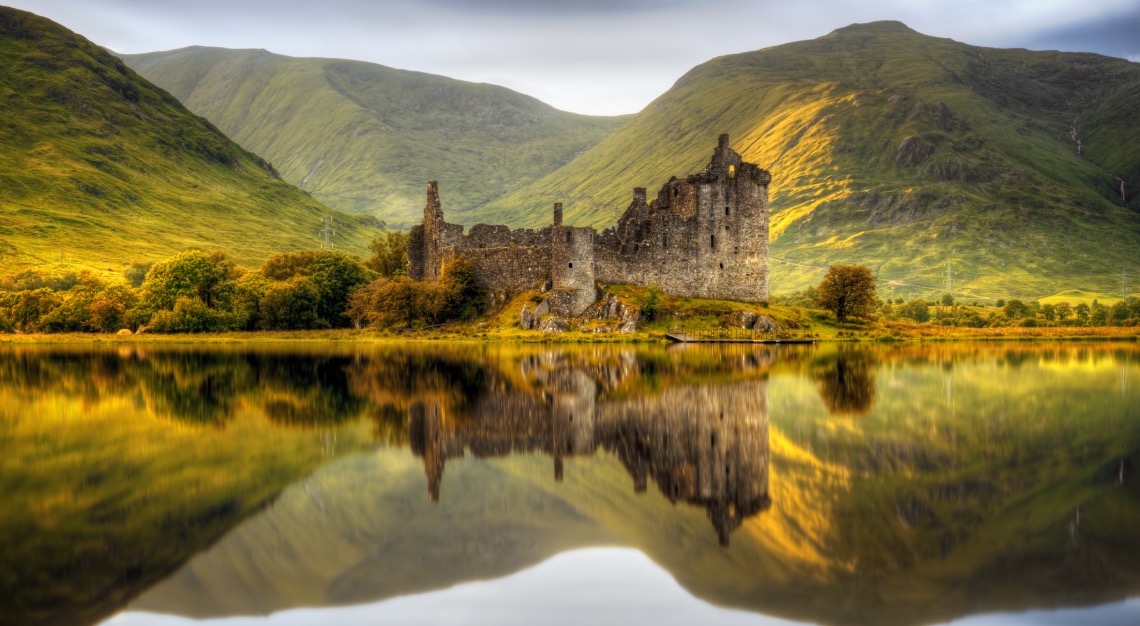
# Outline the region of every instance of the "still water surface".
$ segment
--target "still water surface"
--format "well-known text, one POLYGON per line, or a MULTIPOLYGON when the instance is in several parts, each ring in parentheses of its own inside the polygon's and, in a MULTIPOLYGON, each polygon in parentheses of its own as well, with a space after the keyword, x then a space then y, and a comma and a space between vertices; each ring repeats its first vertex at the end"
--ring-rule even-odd
POLYGON ((731 624, 1140 624, 1140 344, 1003 343, 890 346, 565 348, 492 346, 186 348, 156 346, 111 348, 9 347, 0 355, 0 623, 23 624, 485 624, 706 623, 731 624))

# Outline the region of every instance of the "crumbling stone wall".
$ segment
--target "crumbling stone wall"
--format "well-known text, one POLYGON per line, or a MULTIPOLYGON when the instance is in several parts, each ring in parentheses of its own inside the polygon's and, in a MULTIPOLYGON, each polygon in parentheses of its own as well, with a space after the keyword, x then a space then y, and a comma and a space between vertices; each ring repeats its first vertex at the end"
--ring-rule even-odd
POLYGON ((665 292, 678 295, 765 303, 768 299, 769 173, 753 164, 743 162, 740 156, 729 148, 727 135, 722 135, 710 162, 703 172, 683 179, 673 178, 664 185, 651 203, 647 203, 644 189, 635 189, 633 201, 615 226, 600 233, 596 252, 598 279, 606 283, 658 284, 665 292))
POLYGON ((729 147, 728 135, 721 135, 711 160, 703 171, 683 179, 671 178, 648 203, 645 188, 639 188, 616 226, 597 234, 593 229, 562 225, 562 204, 555 204, 553 226, 538 230, 512 230, 506 226, 475 225, 466 236, 462 226, 444 222, 435 181, 429 183, 423 224, 413 228, 409 242, 409 275, 422 280, 437 278, 441 261, 449 254, 465 254, 476 260, 477 273, 484 285, 491 289, 532 288, 548 277, 552 280, 551 307, 560 315, 578 315, 596 300, 595 279, 608 283, 653 284, 674 295, 767 303, 769 296, 769 172, 745 161, 729 147))

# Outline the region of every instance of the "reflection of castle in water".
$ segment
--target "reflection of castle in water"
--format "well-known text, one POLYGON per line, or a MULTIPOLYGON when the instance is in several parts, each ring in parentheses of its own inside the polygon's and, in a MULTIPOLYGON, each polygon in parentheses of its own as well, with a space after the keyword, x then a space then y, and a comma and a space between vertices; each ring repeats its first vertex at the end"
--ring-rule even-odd
POLYGON ((553 456, 555 480, 562 480, 564 457, 591 455, 600 447, 619 458, 633 478, 635 491, 644 492, 651 477, 662 493, 673 502, 681 501, 705 507, 722 544, 727 544, 729 533, 770 505, 768 467, 769 461, 767 379, 755 379, 719 385, 674 386, 653 394, 620 399, 599 398, 599 384, 586 369, 549 364, 537 359, 522 362, 523 373, 541 392, 494 389, 474 399, 461 416, 449 415, 446 406, 436 402, 414 404, 408 417, 412 451, 423 458, 431 500, 439 500, 445 460, 463 456, 466 449, 478 458, 539 452, 553 456))

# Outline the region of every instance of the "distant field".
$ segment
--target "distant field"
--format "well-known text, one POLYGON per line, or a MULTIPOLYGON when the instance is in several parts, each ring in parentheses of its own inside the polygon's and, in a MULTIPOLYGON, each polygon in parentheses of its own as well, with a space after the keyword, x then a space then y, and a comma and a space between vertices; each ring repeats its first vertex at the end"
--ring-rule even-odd
POLYGON ((1121 301, 1122 298, 1093 292, 1071 289, 1058 292, 1052 295, 1036 299, 1038 303, 1045 304, 1056 304, 1062 302, 1066 302, 1073 305, 1082 303, 1091 305, 1095 299, 1101 304, 1109 306, 1121 301))

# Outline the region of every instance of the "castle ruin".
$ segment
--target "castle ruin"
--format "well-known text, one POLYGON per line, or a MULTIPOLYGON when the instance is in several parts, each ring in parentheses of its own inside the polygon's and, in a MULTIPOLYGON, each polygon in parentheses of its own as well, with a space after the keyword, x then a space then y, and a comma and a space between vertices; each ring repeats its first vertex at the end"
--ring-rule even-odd
POLYGON ((711 160, 701 173, 665 182, 654 200, 648 203, 645 188, 634 188, 632 201, 615 226, 598 233, 591 227, 564 226, 562 203, 554 203, 552 225, 541 229, 511 229, 504 225, 476 224, 464 235, 464 226, 445 222, 436 181, 429 181, 423 223, 411 229, 408 256, 410 278, 421 280, 436 280, 446 259, 460 254, 473 261, 478 281, 492 291, 529 289, 551 280, 550 310, 562 316, 580 316, 597 298, 595 281, 643 285, 656 284, 666 293, 681 296, 756 302, 768 302, 769 172, 745 161, 729 147, 728 135, 721 135, 711 160))

